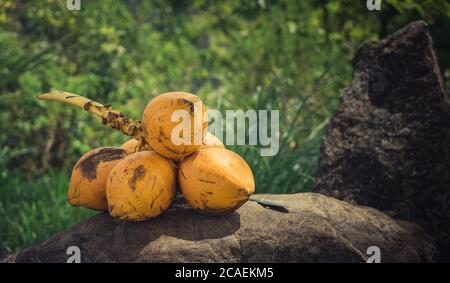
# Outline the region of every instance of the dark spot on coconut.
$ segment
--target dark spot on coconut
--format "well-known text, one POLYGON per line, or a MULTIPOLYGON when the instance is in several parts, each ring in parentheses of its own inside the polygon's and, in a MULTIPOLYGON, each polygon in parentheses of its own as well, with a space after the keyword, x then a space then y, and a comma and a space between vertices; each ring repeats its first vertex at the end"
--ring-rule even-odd
POLYGON ((152 189, 153 189, 155 185, 156 179, 156 177, 153 178, 152 189))
POLYGON ((123 149, 108 147, 104 147, 95 152, 94 152, 85 158, 81 160, 76 164, 75 169, 80 169, 82 174, 84 178, 91 180, 96 179, 97 175, 97 169, 98 165, 102 162, 108 162, 116 160, 121 159, 126 155, 123 149))
POLYGON ((194 103, 191 101, 187 99, 183 98, 179 99, 178 98, 177 102, 183 104, 187 105, 189 108, 190 112, 194 112, 194 103))
POLYGON ((135 206, 129 201, 127 201, 128 205, 135 211, 137 210, 135 206))
POLYGON ((159 197, 163 192, 165 190, 161 189, 159 193, 155 196, 151 202, 150 207, 151 208, 153 208, 154 203, 159 197))
POLYGON ((185 176, 183 171, 182 168, 180 168, 180 172, 182 176, 185 180, 187 180, 186 176, 185 176))
POLYGON ((133 190, 133 193, 136 189, 136 185, 137 181, 141 179, 145 176, 146 172, 146 170, 144 166, 143 165, 139 165, 134 171, 133 176, 129 182, 128 184, 132 192, 133 190))
POLYGON ((162 127, 160 127, 159 130, 159 138, 165 138, 166 140, 166 136, 165 135, 162 127))
POLYGON ((179 153, 176 151, 175 151, 172 149, 164 145, 162 146, 167 149, 169 151, 173 153, 178 155, 179 153))
POLYGON ((216 182, 203 179, 197 179, 201 182, 213 184, 216 184, 216 182))
POLYGON ((74 185, 73 193, 73 197, 76 198, 79 196, 78 185, 74 185))
POLYGON ((75 95, 73 95, 65 97, 66 99, 70 99, 78 96, 75 95))

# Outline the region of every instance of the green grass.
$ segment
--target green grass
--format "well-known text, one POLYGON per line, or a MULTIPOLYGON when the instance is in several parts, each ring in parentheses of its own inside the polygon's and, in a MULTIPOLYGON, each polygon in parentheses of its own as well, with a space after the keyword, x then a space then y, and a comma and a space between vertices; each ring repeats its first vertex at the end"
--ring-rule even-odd
MULTIPOLYGON (((0 254, 12 252, 16 251, 33 244, 44 240, 56 233, 96 213, 83 208, 75 208, 67 204, 66 193, 69 178, 64 172, 54 172, 33 181, 23 181, 23 176, 17 172, 11 171, 1 165, 0 210, 0 254)), ((4 164, 6 152, 4 149, 0 151, 0 161, 4 164)))

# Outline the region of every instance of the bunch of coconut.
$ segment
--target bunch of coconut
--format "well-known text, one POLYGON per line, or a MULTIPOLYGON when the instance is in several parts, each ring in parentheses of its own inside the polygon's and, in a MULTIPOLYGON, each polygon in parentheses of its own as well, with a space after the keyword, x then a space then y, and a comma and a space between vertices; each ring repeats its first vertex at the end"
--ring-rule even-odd
POLYGON ((195 210, 206 215, 223 215, 233 212, 248 200, 255 188, 252 171, 246 162, 238 154, 226 149, 219 139, 207 131, 208 126, 206 108, 198 96, 183 92, 173 92, 161 94, 150 101, 146 106, 141 120, 132 120, 121 112, 82 96, 62 91, 54 91, 37 96, 39 99, 57 101, 78 106, 100 117, 104 122, 132 138, 119 147, 103 147, 94 149, 83 155, 74 166, 67 194, 69 204, 100 211, 108 211, 113 216, 123 220, 139 221, 158 216, 170 207, 179 189, 189 205, 195 210))

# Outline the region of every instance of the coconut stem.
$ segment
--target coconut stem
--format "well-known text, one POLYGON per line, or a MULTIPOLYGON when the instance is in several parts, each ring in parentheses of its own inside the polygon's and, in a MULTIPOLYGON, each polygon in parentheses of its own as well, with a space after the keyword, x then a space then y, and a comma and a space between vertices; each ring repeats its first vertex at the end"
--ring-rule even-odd
POLYGON ((141 121, 128 118, 125 114, 117 110, 112 109, 111 105, 105 105, 76 94, 60 90, 56 90, 43 94, 37 96, 38 99, 44 100, 57 101, 57 102, 69 104, 77 106, 93 114, 102 118, 103 125, 111 125, 112 128, 119 130, 124 134, 132 137, 138 140, 140 140, 142 145, 148 145, 143 135, 142 125, 141 121))

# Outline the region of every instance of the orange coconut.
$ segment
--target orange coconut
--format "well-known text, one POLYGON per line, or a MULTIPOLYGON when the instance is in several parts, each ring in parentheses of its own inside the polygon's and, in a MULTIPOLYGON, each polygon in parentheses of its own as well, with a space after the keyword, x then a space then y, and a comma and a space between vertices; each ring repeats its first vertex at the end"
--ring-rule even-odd
POLYGON ((207 215, 222 215, 230 213, 237 209, 247 201, 255 189, 254 178, 251 170, 245 160, 235 153, 229 150, 218 147, 206 147, 185 158, 181 162, 178 173, 178 178, 182 194, 193 209, 207 215))
POLYGON ((171 161, 163 157, 154 151, 141 151, 127 156, 116 165, 111 171, 108 178, 106 188, 110 214, 123 220, 135 221, 139 221, 158 216, 169 207, 175 196, 175 183, 176 175, 175 168, 171 161))
POLYGON ((142 124, 144 135, 151 148, 167 158, 180 159, 196 151, 203 143, 208 123, 207 121, 206 108, 198 96, 183 92, 171 92, 162 94, 156 97, 149 102, 144 111, 142 120, 142 124))
POLYGON ((67 196, 69 203, 74 206, 79 206, 102 211, 108 209, 106 194, 106 183, 108 175, 114 166, 122 159, 126 156, 125 150, 117 148, 107 147, 101 147, 88 152, 80 158, 73 168, 68 191, 67 196))

